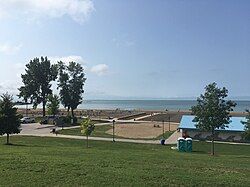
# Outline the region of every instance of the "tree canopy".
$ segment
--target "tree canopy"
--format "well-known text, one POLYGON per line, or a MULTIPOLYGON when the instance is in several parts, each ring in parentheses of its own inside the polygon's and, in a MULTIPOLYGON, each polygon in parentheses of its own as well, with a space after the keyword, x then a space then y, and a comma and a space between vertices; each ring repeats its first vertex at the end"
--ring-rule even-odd
POLYGON ((20 116, 17 112, 17 108, 14 107, 13 99, 12 96, 7 93, 1 96, 0 103, 0 135, 8 134, 7 135, 7 144, 9 144, 9 135, 11 134, 15 134, 20 133, 20 124, 21 124, 20 120, 20 116))
POLYGON ((50 115, 54 115, 54 117, 57 113, 58 115, 60 103, 59 96, 51 94, 51 95, 48 96, 48 104, 47 102, 48 114, 50 115))
POLYGON ((250 111, 248 110, 245 111, 249 114, 246 116, 246 121, 242 121, 242 122, 245 126, 245 132, 243 134, 243 138, 246 140, 250 140, 250 111))
POLYGON ((236 103, 230 100, 225 100, 228 95, 228 91, 224 86, 222 89, 217 87, 217 83, 213 83, 208 85, 205 87, 205 93, 200 95, 200 96, 197 100, 197 105, 192 107, 192 111, 195 116, 194 120, 192 121, 196 122, 196 127, 199 129, 206 131, 210 131, 212 134, 212 154, 214 154, 214 133, 215 129, 225 129, 230 122, 230 113, 236 105, 236 103))
POLYGON ((83 98, 82 95, 84 91, 83 87, 86 79, 85 76, 83 67, 78 63, 74 62, 70 62, 69 65, 65 65, 63 62, 59 62, 59 79, 58 88, 60 89, 59 93, 61 102, 68 111, 71 109, 71 114, 73 118, 74 116, 74 111, 78 106, 78 105, 82 103, 83 98))
POLYGON ((43 109, 43 116, 45 116, 45 108, 47 100, 47 96, 51 94, 52 94, 51 86, 51 82, 56 80, 58 73, 58 66, 56 65, 52 65, 50 61, 47 57, 43 57, 39 58, 35 58, 29 62, 26 66, 25 72, 26 73, 21 75, 22 81, 24 85, 18 89, 20 90, 19 97, 23 97, 26 102, 28 98, 33 103, 33 107, 36 108, 38 104, 42 103, 43 109))
POLYGON ((81 127, 81 133, 87 137, 87 148, 88 146, 88 137, 91 135, 95 128, 95 126, 90 119, 91 118, 86 118, 83 122, 82 120, 81 127))

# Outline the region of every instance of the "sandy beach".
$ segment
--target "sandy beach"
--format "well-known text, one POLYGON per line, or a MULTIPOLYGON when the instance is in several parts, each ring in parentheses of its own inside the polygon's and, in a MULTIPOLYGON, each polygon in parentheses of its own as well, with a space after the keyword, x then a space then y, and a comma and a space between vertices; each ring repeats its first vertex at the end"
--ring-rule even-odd
MULTIPOLYGON (((115 124, 115 132, 116 136, 127 138, 135 138, 133 139, 142 138, 155 138, 159 136, 163 133, 163 124, 160 122, 142 122, 138 123, 121 123, 115 124)), ((168 123, 164 125, 164 132, 174 131, 177 130, 178 126, 178 123, 170 123, 170 126, 168 123)), ((112 135, 113 131, 112 129, 111 129, 107 131, 107 133, 112 135)))

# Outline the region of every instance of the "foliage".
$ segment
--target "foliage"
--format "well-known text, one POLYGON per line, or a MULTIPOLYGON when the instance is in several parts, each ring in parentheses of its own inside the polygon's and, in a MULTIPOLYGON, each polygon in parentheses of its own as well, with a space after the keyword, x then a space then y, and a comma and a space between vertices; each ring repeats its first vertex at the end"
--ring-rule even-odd
POLYGON ((95 126, 92 122, 90 118, 86 118, 83 122, 82 120, 81 127, 81 132, 83 135, 90 136, 91 134, 94 130, 95 126))
POLYGON ((77 117, 73 117, 68 115, 69 116, 62 116, 60 117, 63 123, 66 124, 71 125, 71 122, 73 118, 73 123, 76 124, 78 120, 77 117))
POLYGON ((74 118, 74 111, 78 106, 78 105, 82 103, 83 98, 82 95, 84 91, 83 87, 86 79, 85 76, 83 67, 78 63, 74 62, 70 62, 68 66, 66 65, 62 62, 58 62, 59 70, 59 80, 58 87, 60 90, 59 94, 61 102, 68 111, 68 113, 71 108, 71 114, 74 118))
POLYGON ((33 103, 33 107, 36 108, 38 104, 42 103, 43 109, 43 116, 45 116, 45 108, 47 100, 48 95, 52 94, 51 85, 51 81, 55 81, 57 77, 58 72, 58 68, 57 65, 51 65, 51 62, 46 58, 48 57, 42 57, 39 59, 40 58, 35 58, 29 62, 26 66, 25 72, 26 73, 21 75, 22 81, 24 85, 25 86, 23 86, 19 88, 20 94, 19 92, 19 97, 22 97, 26 102, 29 98, 32 103, 33 103))
POLYGON ((14 107, 13 99, 12 96, 7 93, 1 96, 2 99, 0 101, 0 135, 8 134, 7 135, 7 144, 9 144, 9 135, 12 134, 18 134, 20 131, 20 117, 21 117, 17 112, 17 108, 14 107))
POLYGON ((192 107, 192 111, 195 116, 194 120, 193 121, 197 123, 196 126, 197 128, 202 130, 209 131, 212 133, 212 152, 210 153, 214 154, 214 133, 215 129, 225 129, 230 122, 230 113, 236 105, 236 103, 230 100, 226 101, 225 99, 228 95, 228 91, 224 86, 222 89, 218 88, 216 83, 212 83, 205 87, 205 94, 200 96, 197 100, 198 104, 197 105, 192 107))
POLYGON ((83 122, 82 120, 81 127, 81 133, 87 137, 87 148, 88 146, 88 138, 94 130, 95 128, 95 126, 90 119, 91 118, 86 118, 83 122))
POLYGON ((245 126, 245 132, 243 134, 243 138, 246 140, 250 140, 250 111, 248 110, 245 111, 249 114, 246 116, 246 121, 242 121, 242 122, 245 126))
POLYGON ((54 117, 57 113, 58 115, 59 110, 60 100, 59 101, 59 96, 51 94, 51 95, 48 96, 48 104, 47 102, 48 114, 50 115, 54 115, 54 117))
POLYGON ((12 141, 19 146, 8 147, 1 144, 6 139, 0 138, 1 162, 0 167, 0 177, 2 186, 101 186, 249 186, 250 182, 249 171, 250 159, 250 147, 246 145, 238 145, 216 144, 219 156, 212 159, 207 155, 210 147, 208 143, 204 142, 193 142, 193 146, 194 152, 186 154, 171 150, 170 146, 162 146, 151 144, 143 144, 116 142, 116 143, 101 141, 90 141, 93 146, 91 149, 81 149, 86 140, 80 140, 59 138, 13 136, 12 141), (29 176, 29 180, 24 177, 24 173, 29 176))

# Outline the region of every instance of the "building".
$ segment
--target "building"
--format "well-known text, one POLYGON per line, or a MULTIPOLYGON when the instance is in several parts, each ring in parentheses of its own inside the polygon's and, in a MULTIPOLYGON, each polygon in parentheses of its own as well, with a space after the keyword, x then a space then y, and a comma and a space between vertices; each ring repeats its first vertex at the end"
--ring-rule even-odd
MULTIPOLYGON (((222 141, 233 141, 238 142, 242 141, 242 134, 244 131, 244 126, 241 121, 246 121, 246 117, 231 117, 231 121, 225 129, 216 129, 215 132, 215 140, 222 141)), ((211 132, 205 132, 200 130, 196 128, 195 124, 197 123, 193 122, 194 116, 192 116, 184 115, 181 120, 180 124, 178 128, 182 134, 183 136, 187 136, 193 138, 193 139, 204 140, 211 140, 211 132)))

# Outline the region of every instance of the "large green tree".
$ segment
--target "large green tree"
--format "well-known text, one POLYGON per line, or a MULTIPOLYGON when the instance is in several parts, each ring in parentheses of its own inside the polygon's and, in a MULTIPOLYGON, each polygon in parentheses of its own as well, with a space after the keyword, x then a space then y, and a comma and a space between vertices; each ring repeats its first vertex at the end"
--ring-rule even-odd
POLYGON ((2 135, 6 134, 7 136, 7 144, 9 144, 9 135, 12 134, 16 134, 20 132, 20 124, 21 124, 20 120, 20 116, 17 112, 17 108, 14 107, 12 96, 7 93, 1 96, 0 105, 0 135, 2 135))
POLYGON ((243 138, 246 140, 250 140, 250 111, 248 110, 246 110, 247 114, 246 119, 246 121, 242 121, 242 122, 245 126, 245 132, 243 134, 243 138))
POLYGON ((228 94, 228 90, 224 87, 222 89, 217 87, 217 83, 213 83, 208 85, 205 87, 205 93, 200 95, 200 96, 197 100, 197 105, 192 107, 192 111, 195 116, 194 120, 192 121, 196 122, 196 126, 197 128, 202 130, 211 132, 212 143, 211 150, 211 154, 214 155, 214 138, 215 130, 218 129, 225 129, 230 122, 230 113, 236 105, 236 103, 230 100, 224 100, 227 98, 228 94))
POLYGON ((30 99, 33 104, 33 107, 36 108, 38 104, 42 103, 43 111, 43 116, 45 116, 45 109, 48 95, 52 94, 51 86, 51 82, 56 80, 58 73, 58 66, 56 65, 52 65, 50 61, 47 57, 42 57, 39 59, 40 58, 35 58, 29 62, 26 66, 25 72, 26 73, 21 75, 24 86, 20 87, 19 90, 20 91, 19 96, 20 97, 24 98, 24 100, 30 99))
POLYGON ((47 106, 48 110, 48 114, 51 115, 55 116, 57 113, 58 115, 60 103, 59 96, 51 94, 51 95, 48 96, 48 101, 47 106))
POLYGON ((74 111, 78 106, 78 105, 82 103, 83 98, 82 93, 83 95, 84 91, 83 87, 86 80, 83 67, 82 68, 81 64, 75 62, 71 62, 67 65, 66 66, 63 62, 59 62, 59 80, 58 87, 60 90, 59 94, 61 102, 68 111, 68 113, 70 109, 72 117, 74 117, 74 111))

